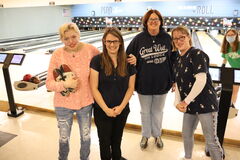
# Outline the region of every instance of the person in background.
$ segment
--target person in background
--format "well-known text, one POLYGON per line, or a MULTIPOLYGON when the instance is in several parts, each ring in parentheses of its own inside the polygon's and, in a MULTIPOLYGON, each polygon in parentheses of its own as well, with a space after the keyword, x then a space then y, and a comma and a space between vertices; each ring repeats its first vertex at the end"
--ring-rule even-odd
POLYGON ((218 107, 217 96, 215 92, 209 72, 209 57, 204 52, 199 49, 192 47, 192 42, 190 34, 187 28, 182 26, 178 26, 172 30, 172 35, 174 50, 178 50, 179 54, 174 64, 174 72, 176 84, 175 93, 175 103, 176 107, 179 111, 184 113, 182 131, 183 140, 184 144, 185 155, 184 160, 191 160, 194 142, 194 132, 197 126, 199 121, 200 121, 202 128, 207 147, 210 153, 212 160, 223 160, 223 152, 216 133, 217 123, 217 117, 218 107))
POLYGON ((55 111, 58 123, 59 133, 60 136, 59 141, 59 160, 67 160, 68 158, 71 129, 73 122, 73 116, 75 112, 77 119, 79 125, 81 146, 80 151, 80 160, 88 160, 90 152, 90 142, 91 138, 90 135, 92 112, 92 105, 94 101, 92 96, 89 82, 90 66, 90 62, 93 56, 99 54, 99 50, 92 45, 80 42, 80 32, 76 24, 72 23, 67 23, 62 25, 59 29, 60 40, 64 43, 64 47, 56 49, 53 53, 50 62, 47 75, 46 86, 48 90, 54 91, 54 103, 55 111), (63 64, 68 66, 75 75, 76 77, 68 78, 64 81, 56 81, 54 73, 55 69, 60 67, 63 64), (74 92, 70 92, 70 94, 65 96, 61 94, 62 91, 66 91, 69 88, 74 89, 74 92))
MULTIPOLYGON (((223 40, 221 48, 222 57, 223 57, 222 67, 225 67, 226 63, 228 62, 232 68, 240 68, 240 45, 239 38, 237 30, 233 29, 229 29, 226 33, 223 40)), ((239 89, 239 85, 233 85, 233 89, 231 101, 231 107, 235 108, 236 103, 239 89)))
POLYGON ((158 148, 163 148, 163 143, 161 138, 162 132, 162 128, 163 110, 165 103, 166 97, 168 92, 172 86, 172 63, 171 59, 172 55, 172 41, 170 36, 163 28, 163 18, 158 10, 149 10, 144 16, 142 21, 144 28, 143 32, 139 33, 130 43, 126 50, 127 54, 133 54, 137 58, 137 62, 136 67, 137 68, 136 83, 135 88, 138 94, 139 99, 141 107, 142 134, 142 138, 140 144, 141 149, 145 149, 148 144, 148 140, 152 135, 155 139, 155 143, 158 148))
POLYGON ((101 54, 94 57, 91 62, 90 83, 93 95, 95 100, 94 109, 94 120, 97 128, 99 140, 100 150, 100 156, 102 160, 122 160, 126 159, 122 157, 121 148, 121 143, 123 132, 124 127, 126 123, 127 118, 130 111, 128 102, 133 94, 135 82, 135 78, 136 70, 134 66, 127 63, 127 55, 124 49, 124 44, 122 36, 119 30, 115 28, 110 27, 105 29, 105 32, 102 39, 103 50, 101 54))

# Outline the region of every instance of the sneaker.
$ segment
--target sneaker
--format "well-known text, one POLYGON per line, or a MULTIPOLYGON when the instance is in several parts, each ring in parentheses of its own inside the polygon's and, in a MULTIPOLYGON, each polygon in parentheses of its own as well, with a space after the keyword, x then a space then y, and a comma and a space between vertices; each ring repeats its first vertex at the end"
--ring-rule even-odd
MULTIPOLYGON (((208 157, 210 157, 210 153, 206 147, 205 149, 205 155, 208 157)), ((223 148, 223 159, 225 159, 225 153, 223 148)))
POLYGON ((205 147, 205 155, 208 157, 210 157, 210 153, 205 147))
POLYGON ((155 143, 158 148, 163 148, 163 143, 161 137, 160 136, 156 138, 155 139, 155 143))
POLYGON ((147 147, 148 143, 148 138, 143 136, 141 140, 140 145, 141 149, 145 149, 147 147))

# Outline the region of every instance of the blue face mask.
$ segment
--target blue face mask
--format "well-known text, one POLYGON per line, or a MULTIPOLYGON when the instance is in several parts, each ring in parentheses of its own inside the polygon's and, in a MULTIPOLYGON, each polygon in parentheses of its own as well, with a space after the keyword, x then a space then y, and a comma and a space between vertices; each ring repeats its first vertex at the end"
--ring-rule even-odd
POLYGON ((236 35, 232 36, 226 36, 226 40, 230 43, 233 43, 235 40, 236 39, 236 35))

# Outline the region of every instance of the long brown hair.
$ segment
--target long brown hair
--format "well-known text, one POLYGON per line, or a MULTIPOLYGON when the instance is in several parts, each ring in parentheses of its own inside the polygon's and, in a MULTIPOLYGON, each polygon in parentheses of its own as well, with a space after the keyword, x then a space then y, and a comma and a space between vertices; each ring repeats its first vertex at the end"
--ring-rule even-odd
POLYGON ((145 14, 142 20, 142 23, 145 29, 147 29, 147 24, 148 20, 152 13, 153 14, 154 13, 158 16, 161 23, 160 22, 159 30, 163 29, 163 26, 164 22, 163 18, 161 14, 158 10, 154 10, 152 9, 147 12, 145 14))
POLYGON ((234 29, 229 29, 225 34, 223 40, 221 48, 221 53, 226 54, 227 54, 228 50, 230 46, 229 42, 226 40, 227 33, 231 31, 235 33, 234 34, 236 35, 236 38, 234 42, 233 43, 232 51, 235 52, 237 52, 239 45, 239 39, 238 32, 234 29))
POLYGON ((119 48, 117 56, 117 72, 119 76, 123 77, 127 75, 127 56, 124 47, 124 43, 123 38, 120 31, 115 27, 107 27, 105 30, 105 32, 102 39, 103 51, 103 52, 101 55, 101 65, 105 71, 105 74, 108 76, 112 74, 113 72, 114 65, 113 62, 110 57, 107 50, 105 42, 106 41, 106 37, 109 33, 110 34, 118 38, 119 42, 119 48))

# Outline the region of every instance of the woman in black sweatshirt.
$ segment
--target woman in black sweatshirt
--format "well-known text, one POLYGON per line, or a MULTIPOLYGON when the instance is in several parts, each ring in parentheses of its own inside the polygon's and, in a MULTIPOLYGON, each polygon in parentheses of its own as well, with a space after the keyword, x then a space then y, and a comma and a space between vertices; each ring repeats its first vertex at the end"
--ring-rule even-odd
POLYGON ((171 60, 172 42, 170 35, 163 29, 163 19, 159 11, 155 10, 149 10, 144 16, 142 21, 144 28, 143 32, 140 33, 132 40, 127 48, 127 54, 133 54, 137 58, 137 62, 136 69, 137 67, 136 83, 135 88, 138 94, 141 107, 142 133, 142 139, 140 143, 140 147, 144 150, 147 146, 148 139, 152 136, 155 138, 156 145, 159 149, 163 147, 163 143, 161 138, 163 111, 167 93, 172 86, 172 64, 171 60))

